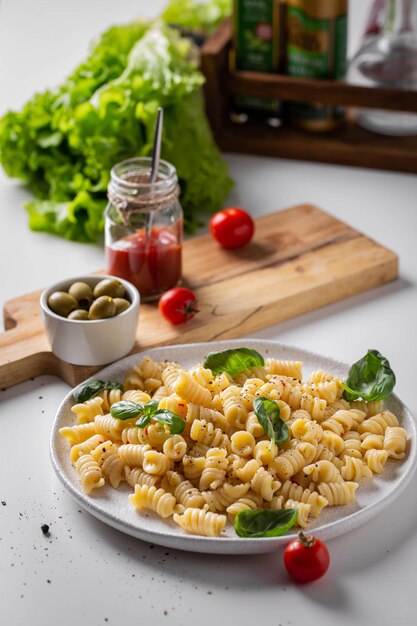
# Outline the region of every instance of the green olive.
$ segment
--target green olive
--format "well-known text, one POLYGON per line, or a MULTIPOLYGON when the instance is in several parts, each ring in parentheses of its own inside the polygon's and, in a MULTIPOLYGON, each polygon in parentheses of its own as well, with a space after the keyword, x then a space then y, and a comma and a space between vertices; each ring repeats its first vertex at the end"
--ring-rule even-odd
POLYGON ((87 283, 83 282, 75 282, 69 287, 68 292, 77 302, 79 307, 83 309, 88 309, 90 305, 93 300, 93 293, 91 287, 87 283))
POLYGON ((118 315, 130 307, 130 302, 124 298, 114 298, 114 303, 116 306, 116 315, 118 315))
POLYGON ((104 295, 109 296, 113 298, 117 297, 119 298, 123 298, 125 294, 125 289, 121 282, 115 279, 104 279, 95 286, 94 291, 94 297, 97 298, 104 295))
POLYGON ((114 316, 116 312, 116 307, 114 302, 112 298, 106 295, 98 297, 96 300, 94 300, 89 310, 89 320, 96 320, 108 318, 114 316))
POLYGON ((68 317, 69 313, 77 308, 77 301, 69 294, 65 292, 60 291, 56 291, 51 294, 48 299, 48 305, 51 310, 58 315, 64 317, 68 317))
POLYGON ((87 311, 83 309, 77 309, 73 311, 68 315, 68 319, 75 320, 88 320, 89 316, 88 311, 87 311))

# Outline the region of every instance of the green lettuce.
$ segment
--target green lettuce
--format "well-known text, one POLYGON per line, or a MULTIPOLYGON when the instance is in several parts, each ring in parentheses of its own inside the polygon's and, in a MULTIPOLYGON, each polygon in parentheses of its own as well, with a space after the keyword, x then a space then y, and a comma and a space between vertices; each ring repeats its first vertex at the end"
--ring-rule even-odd
POLYGON ((210 0, 206 1, 196 0, 170 0, 162 16, 167 23, 176 25, 192 31, 201 32, 205 34, 211 34, 223 20, 231 14, 232 10, 232 0, 210 0))
POLYGON ((184 209, 186 230, 191 231, 198 226, 201 211, 212 212, 220 208, 232 185, 225 165, 214 142, 205 114, 201 90, 203 77, 198 70, 195 51, 191 42, 180 37, 176 31, 161 23, 137 23, 114 27, 103 34, 89 56, 59 89, 35 95, 19 112, 9 112, 0 121, 0 162, 8 175, 25 181, 35 197, 27 206, 30 229, 38 231, 45 231, 76 241, 95 241, 103 229, 103 212, 106 205, 106 192, 111 167, 122 159, 150 154, 158 106, 164 106, 164 128, 161 157, 176 165, 181 188, 181 202, 184 209))

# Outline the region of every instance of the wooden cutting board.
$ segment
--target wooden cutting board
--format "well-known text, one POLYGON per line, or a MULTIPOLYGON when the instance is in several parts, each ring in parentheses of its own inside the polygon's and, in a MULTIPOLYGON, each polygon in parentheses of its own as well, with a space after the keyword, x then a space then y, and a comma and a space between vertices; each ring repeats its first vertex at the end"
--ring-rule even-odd
MULTIPOLYGON (((136 342, 132 352, 136 352, 156 346, 233 338, 238 337, 367 290, 395 279, 398 272, 398 258, 393 252, 316 207, 311 205, 301 205, 264 216, 256 220, 256 231, 253 241, 246 247, 236 250, 224 250, 207 234, 184 242, 184 282, 195 291, 199 301, 200 313, 185 325, 173 326, 160 317, 156 304, 142 304, 136 342)), ((102 368, 75 366, 60 360, 52 354, 46 339, 39 313, 39 298, 41 290, 10 301, 4 305, 5 332, 0 335, 0 387, 5 388, 42 374, 56 374, 72 387, 102 368)))

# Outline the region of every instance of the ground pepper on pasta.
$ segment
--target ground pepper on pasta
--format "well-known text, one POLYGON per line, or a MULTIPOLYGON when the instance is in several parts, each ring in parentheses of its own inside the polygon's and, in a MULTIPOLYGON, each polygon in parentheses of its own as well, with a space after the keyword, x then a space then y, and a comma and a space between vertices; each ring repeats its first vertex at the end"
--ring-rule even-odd
POLYGON ((406 456, 407 434, 393 413, 385 409, 382 402, 347 401, 342 398, 343 388, 339 378, 321 370, 313 372, 309 381, 302 382, 302 362, 267 359, 264 364, 231 376, 223 372, 217 375, 200 364, 189 370, 174 362, 156 362, 146 356, 127 373, 122 389, 104 390, 94 397, 71 408, 77 424, 59 429, 71 446, 70 455, 84 491, 91 496, 108 482, 115 489, 124 481, 134 489, 128 499, 138 512, 150 511, 177 524, 186 532, 209 537, 220 537, 228 521, 232 523, 241 510, 297 508, 297 525, 303 529, 327 507, 353 503, 360 482, 382 473, 388 459, 401 460, 406 456), (184 420, 185 426, 182 434, 171 434, 168 425, 152 421, 143 429, 135 427, 136 418, 121 420, 114 418, 109 412, 112 405, 120 401, 145 402, 157 400, 159 408, 173 412, 184 420), (259 396, 276 402, 290 435, 286 442, 278 446, 269 440, 253 409, 253 402, 259 396))

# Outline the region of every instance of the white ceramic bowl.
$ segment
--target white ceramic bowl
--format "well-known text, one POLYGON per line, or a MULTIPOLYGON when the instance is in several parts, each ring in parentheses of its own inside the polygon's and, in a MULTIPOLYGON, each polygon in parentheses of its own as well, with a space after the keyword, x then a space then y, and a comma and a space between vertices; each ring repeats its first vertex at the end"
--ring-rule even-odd
POLYGON ((129 282, 120 278, 107 275, 79 276, 59 282, 44 290, 40 298, 41 315, 45 328, 47 337, 53 353, 62 360, 77 365, 90 366, 107 364, 117 360, 128 354, 134 345, 139 314, 140 297, 137 289, 129 282), (100 320, 70 320, 54 313, 48 306, 48 298, 55 291, 67 291, 73 282, 83 281, 93 287, 104 278, 114 278, 120 281, 126 289, 127 297, 131 302, 131 306, 123 312, 113 317, 100 320))

